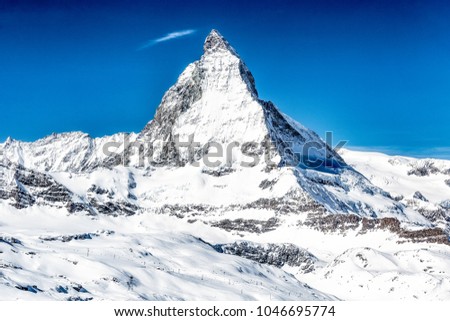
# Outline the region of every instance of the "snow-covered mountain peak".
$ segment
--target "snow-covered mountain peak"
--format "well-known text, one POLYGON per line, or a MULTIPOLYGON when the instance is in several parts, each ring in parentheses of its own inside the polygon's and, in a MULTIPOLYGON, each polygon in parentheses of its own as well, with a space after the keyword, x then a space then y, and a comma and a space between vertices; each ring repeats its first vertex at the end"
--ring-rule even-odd
MULTIPOLYGON (((177 136, 181 142, 187 142, 190 136, 194 135, 194 140, 203 146, 212 141, 224 144, 234 142, 261 142, 268 134, 264 107, 259 101, 252 74, 233 48, 229 44, 217 31, 213 30, 205 40, 204 53, 199 60, 189 65, 179 77, 177 81, 165 94, 156 112, 154 119, 147 124, 140 136, 148 142, 161 141, 171 144, 177 136)), ((170 147, 163 147, 161 152, 155 151, 162 156, 174 155, 170 147)), ((186 158, 180 162, 185 163, 186 158)))
POLYGON ((13 138, 10 136, 9 135, 4 143, 4 145, 8 145, 12 143, 13 142, 13 138))
POLYGON ((226 51, 233 54, 233 55, 237 55, 236 51, 234 49, 229 43, 216 29, 212 29, 208 36, 206 37, 203 48, 204 49, 204 53, 206 54, 219 51, 226 51))
MULTIPOLYGON (((233 77, 242 82, 243 82, 252 96, 256 97, 258 96, 253 76, 234 48, 230 44, 217 30, 213 29, 206 38, 203 47, 204 53, 199 62, 202 68, 206 71, 212 72, 216 77, 221 75, 230 77, 230 71, 234 71, 233 77)), ((230 91, 234 88, 231 87, 226 89, 230 91)))

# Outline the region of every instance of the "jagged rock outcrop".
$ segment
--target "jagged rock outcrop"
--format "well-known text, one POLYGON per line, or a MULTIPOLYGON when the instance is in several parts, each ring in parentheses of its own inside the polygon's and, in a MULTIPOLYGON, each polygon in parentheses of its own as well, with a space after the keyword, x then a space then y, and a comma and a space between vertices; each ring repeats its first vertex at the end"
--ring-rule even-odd
MULTIPOLYGON (((65 208, 70 213, 82 212, 91 215, 95 215, 99 213, 117 216, 118 215, 132 215, 138 210, 138 206, 130 202, 123 201, 119 202, 109 201, 103 201, 95 197, 89 196, 89 191, 92 192, 92 187, 88 192, 86 196, 76 194, 62 184, 56 181, 50 174, 39 172, 35 170, 30 170, 21 165, 10 163, 9 166, 0 165, 0 198, 16 208, 21 209, 36 205, 40 205, 59 208, 65 208)), ((95 191, 100 195, 102 191, 101 189, 95 191)))
POLYGON ((299 268, 302 273, 307 273, 314 270, 314 265, 318 260, 316 257, 307 251, 292 244, 261 244, 245 241, 240 241, 229 244, 221 244, 213 245, 213 248, 218 252, 227 254, 240 256, 257 262, 263 264, 268 264, 280 267, 286 265, 299 268))
POLYGON ((356 215, 328 215, 324 216, 310 215, 306 221, 299 224, 304 225, 326 233, 333 233, 337 232, 341 233, 345 233, 350 230, 357 230, 362 234, 373 231, 385 230, 393 233, 399 236, 400 238, 398 242, 414 242, 437 243, 450 245, 450 240, 448 235, 448 231, 438 227, 433 227, 411 230, 401 227, 401 222, 397 219, 392 217, 378 218, 370 218, 364 217, 362 218, 356 215))

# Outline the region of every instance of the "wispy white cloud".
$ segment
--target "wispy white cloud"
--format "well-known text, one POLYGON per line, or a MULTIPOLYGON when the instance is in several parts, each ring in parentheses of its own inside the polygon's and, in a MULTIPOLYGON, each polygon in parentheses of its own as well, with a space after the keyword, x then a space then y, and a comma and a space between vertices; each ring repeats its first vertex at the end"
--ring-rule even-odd
POLYGON ((139 47, 138 50, 142 50, 152 46, 159 43, 164 42, 182 37, 190 35, 196 32, 196 30, 194 29, 188 29, 184 30, 176 31, 166 34, 165 36, 148 41, 139 47))

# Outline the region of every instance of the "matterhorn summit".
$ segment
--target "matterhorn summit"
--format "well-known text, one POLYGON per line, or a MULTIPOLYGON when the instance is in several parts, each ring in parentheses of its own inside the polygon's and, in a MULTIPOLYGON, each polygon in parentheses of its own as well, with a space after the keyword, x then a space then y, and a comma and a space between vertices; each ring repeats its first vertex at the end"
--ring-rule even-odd
MULTIPOLYGON (((179 154, 173 150, 173 142, 176 136, 179 141, 187 142, 191 139, 203 146, 209 143, 231 144, 235 143, 255 149, 254 153, 262 156, 264 147, 268 157, 270 146, 278 153, 269 157, 278 156, 277 163, 291 163, 295 161, 300 164, 306 150, 305 142, 315 147, 308 150, 308 160, 321 161, 332 166, 345 166, 345 162, 313 132, 308 130, 280 112, 272 103, 263 101, 258 98, 254 77, 235 50, 216 30, 212 30, 206 39, 204 45, 204 53, 200 60, 190 64, 164 96, 154 118, 140 134, 147 141, 159 140, 163 142, 159 149, 166 149, 166 153, 155 151, 155 155, 160 156, 160 161, 169 164, 185 164, 188 160, 186 154, 179 154), (294 159, 296 153, 299 159, 294 159)), ((238 153, 232 156, 236 159, 242 159, 238 153)))

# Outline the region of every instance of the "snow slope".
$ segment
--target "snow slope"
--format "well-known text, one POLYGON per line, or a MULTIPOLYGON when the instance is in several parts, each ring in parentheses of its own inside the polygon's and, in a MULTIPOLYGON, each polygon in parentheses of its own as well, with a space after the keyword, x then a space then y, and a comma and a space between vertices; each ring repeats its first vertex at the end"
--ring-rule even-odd
POLYGON ((350 164, 360 172, 366 176, 371 182, 389 193, 407 207, 416 210, 436 224, 448 231, 450 228, 450 161, 446 160, 432 159, 418 159, 409 157, 397 156, 391 156, 380 153, 370 152, 361 152, 344 149, 340 153, 346 160, 350 164))
POLYGON ((410 157, 396 156, 390 156, 385 154, 373 152, 364 152, 342 149, 341 156, 350 164, 369 179, 373 183, 394 195, 412 199, 417 191, 424 195, 431 203, 437 204, 450 199, 450 161, 437 159, 419 159, 410 157))
POLYGON ((56 300, 305 300, 419 299, 450 300, 450 249, 448 245, 404 242, 395 234, 380 230, 364 233, 360 230, 324 232, 296 224, 295 217, 290 217, 291 223, 264 233, 248 231, 228 231, 196 221, 162 214, 143 213, 128 217, 120 216, 116 217, 104 216, 94 218, 84 215, 66 215, 63 210, 33 207, 22 211, 0 205, 0 299, 56 300), (314 258, 306 267, 302 264, 289 264, 273 265, 270 260, 263 263, 253 261, 251 256, 221 253, 213 248, 213 244, 231 244, 245 240, 262 245, 262 256, 281 257, 278 249, 263 244, 292 244, 306 251, 306 256, 314 258))
MULTIPOLYGON (((150 215, 129 217, 93 219, 87 216, 66 216, 63 211, 34 208, 30 210, 18 211, 0 206, 0 294, 2 300, 24 299, 29 300, 170 300, 321 300, 335 298, 311 288, 283 270, 234 256, 219 253, 199 238, 171 228, 184 225, 175 218, 150 215)), ((201 226, 196 226, 197 234, 203 237, 227 239, 225 233, 209 230, 201 226)))

